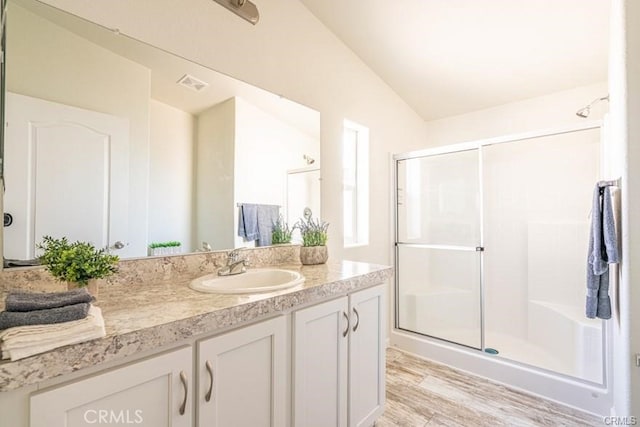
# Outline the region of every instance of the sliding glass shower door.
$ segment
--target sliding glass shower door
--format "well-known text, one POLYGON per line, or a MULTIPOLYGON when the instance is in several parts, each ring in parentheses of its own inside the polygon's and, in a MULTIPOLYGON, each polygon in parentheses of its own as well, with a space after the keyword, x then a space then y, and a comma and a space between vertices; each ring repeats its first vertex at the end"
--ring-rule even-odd
POLYGON ((479 173, 479 151, 475 149, 426 157, 408 158, 397 162, 397 251, 398 297, 397 323, 399 328, 477 348, 482 347, 481 294, 481 219, 479 173))
MULTIPOLYGON (((396 156, 397 197, 396 240, 396 327, 400 329, 476 348, 498 357, 597 384, 603 384, 605 377, 604 329, 602 320, 587 319, 584 312, 586 263, 593 190, 600 176, 601 132, 598 125, 587 125, 581 128, 481 141, 447 149, 435 149, 396 156)), ((615 274, 610 288, 615 295, 615 274)))

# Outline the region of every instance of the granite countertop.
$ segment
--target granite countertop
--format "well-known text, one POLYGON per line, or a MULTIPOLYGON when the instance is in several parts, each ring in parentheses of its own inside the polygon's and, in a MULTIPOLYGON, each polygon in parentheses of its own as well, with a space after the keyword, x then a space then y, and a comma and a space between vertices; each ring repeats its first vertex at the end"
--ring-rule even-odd
POLYGON ((0 392, 36 383, 105 362, 120 360, 146 350, 151 350, 197 336, 207 334, 306 305, 316 303, 356 290, 385 282, 391 276, 391 267, 350 261, 334 261, 326 264, 311 266, 302 266, 298 264, 280 265, 276 267, 299 271, 305 278, 305 283, 286 290, 261 294, 243 295, 202 293, 190 289, 186 279, 167 282, 149 283, 112 284, 101 287, 96 305, 101 308, 105 321, 106 337, 57 349, 21 360, 0 362, 0 392))

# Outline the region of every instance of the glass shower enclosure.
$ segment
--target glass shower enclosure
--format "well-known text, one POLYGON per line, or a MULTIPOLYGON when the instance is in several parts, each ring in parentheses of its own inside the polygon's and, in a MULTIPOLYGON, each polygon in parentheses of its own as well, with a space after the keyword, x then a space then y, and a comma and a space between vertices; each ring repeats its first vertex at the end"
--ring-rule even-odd
POLYGON ((504 359, 597 384, 604 383, 603 322, 584 317, 585 276, 592 191, 600 176, 600 126, 589 127, 521 138, 489 140, 394 156, 396 172, 396 328, 464 346, 504 359))

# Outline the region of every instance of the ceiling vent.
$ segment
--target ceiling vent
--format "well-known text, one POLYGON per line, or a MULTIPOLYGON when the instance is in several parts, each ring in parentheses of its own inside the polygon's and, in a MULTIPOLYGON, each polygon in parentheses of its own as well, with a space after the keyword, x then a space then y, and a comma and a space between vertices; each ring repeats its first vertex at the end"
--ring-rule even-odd
POLYGON ((206 88, 209 84, 192 76, 188 74, 186 74, 179 79, 177 83, 190 89, 198 92, 206 88))

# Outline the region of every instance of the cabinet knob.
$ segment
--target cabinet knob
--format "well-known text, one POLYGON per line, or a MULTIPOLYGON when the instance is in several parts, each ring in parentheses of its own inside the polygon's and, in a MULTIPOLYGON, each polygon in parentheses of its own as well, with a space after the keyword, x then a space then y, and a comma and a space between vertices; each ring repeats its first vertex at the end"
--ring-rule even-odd
POLYGON ((346 337, 348 333, 349 329, 349 317, 346 312, 343 311, 343 315, 347 323, 346 324, 346 328, 343 332, 343 337, 346 337))
POLYGON ((181 405, 179 409, 179 413, 180 415, 184 415, 185 413, 188 396, 188 381, 186 373, 182 370, 180 373, 180 379, 184 389, 184 397, 181 405))
POLYGON ((355 333, 359 326, 359 320, 360 322, 359 315, 359 314, 356 308, 354 306, 353 311, 356 317, 356 322, 353 328, 353 333, 354 331, 355 333))
POLYGON ((214 380, 212 364, 207 360, 205 363, 205 367, 209 375, 210 383, 209 388, 206 394, 205 395, 205 401, 208 402, 211 400, 214 380))

